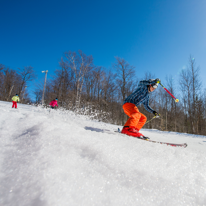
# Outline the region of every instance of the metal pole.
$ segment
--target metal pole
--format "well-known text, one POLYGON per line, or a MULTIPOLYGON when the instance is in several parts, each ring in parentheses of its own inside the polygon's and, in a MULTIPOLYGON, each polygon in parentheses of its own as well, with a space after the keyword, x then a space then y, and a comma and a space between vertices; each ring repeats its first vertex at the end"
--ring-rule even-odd
POLYGON ((48 70, 44 71, 41 72, 44 73, 45 73, 45 78, 43 91, 42 100, 42 106, 44 103, 44 95, 46 84, 46 82, 48 70))

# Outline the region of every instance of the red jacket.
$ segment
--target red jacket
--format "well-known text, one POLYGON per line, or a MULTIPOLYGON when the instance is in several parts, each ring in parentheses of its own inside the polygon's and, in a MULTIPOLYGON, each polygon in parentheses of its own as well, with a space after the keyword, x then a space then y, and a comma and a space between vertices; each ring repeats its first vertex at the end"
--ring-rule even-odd
POLYGON ((52 100, 50 103, 51 106, 53 107, 57 106, 58 108, 57 100, 52 100))

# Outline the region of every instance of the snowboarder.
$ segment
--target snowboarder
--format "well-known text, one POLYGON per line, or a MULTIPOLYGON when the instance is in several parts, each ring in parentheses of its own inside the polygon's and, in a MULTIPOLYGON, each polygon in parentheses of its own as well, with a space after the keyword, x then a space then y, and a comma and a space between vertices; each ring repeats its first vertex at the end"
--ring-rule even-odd
POLYGON ((53 110, 55 107, 55 106, 58 107, 57 100, 58 102, 58 98, 55 99, 50 102, 50 105, 53 110))
POLYGON ((139 112, 138 108, 137 107, 142 104, 144 105, 145 109, 149 112, 153 113, 155 116, 159 116, 159 114, 149 106, 149 99, 150 93, 154 91, 158 86, 159 82, 160 84, 160 79, 156 78, 158 79, 155 79, 143 80, 139 82, 138 87, 135 91, 124 100, 123 109, 124 111, 129 117, 122 130, 121 133, 136 137, 139 137, 144 136, 139 131, 144 125, 147 119, 145 115, 139 112))
POLYGON ((13 103, 12 108, 14 108, 14 106, 17 110, 17 100, 19 103, 20 99, 18 96, 18 94, 16 94, 16 95, 12 97, 12 101, 13 103))

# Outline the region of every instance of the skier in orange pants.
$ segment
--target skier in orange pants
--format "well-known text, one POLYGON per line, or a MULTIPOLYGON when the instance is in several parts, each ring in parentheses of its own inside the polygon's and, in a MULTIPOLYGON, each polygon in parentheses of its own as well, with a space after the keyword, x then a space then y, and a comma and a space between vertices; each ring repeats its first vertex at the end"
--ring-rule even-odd
POLYGON ((127 121, 124 126, 132 127, 137 129, 140 130, 144 125, 147 119, 147 118, 144 114, 140 113, 138 109, 134 104, 130 103, 126 103, 123 105, 123 109, 125 113, 126 114, 130 117, 127 121))
POLYGON ((149 97, 150 93, 154 91, 158 86, 158 83, 160 83, 160 79, 149 79, 151 80, 146 80, 140 81, 140 82, 137 89, 130 95, 125 99, 123 107, 124 112, 129 116, 129 118, 125 124, 121 132, 122 133, 132 136, 137 137, 145 136, 138 131, 145 125, 147 119, 145 115, 141 113, 140 113, 137 107, 141 104, 143 104, 146 110, 152 113, 156 116, 159 115, 158 113, 149 106, 149 97))

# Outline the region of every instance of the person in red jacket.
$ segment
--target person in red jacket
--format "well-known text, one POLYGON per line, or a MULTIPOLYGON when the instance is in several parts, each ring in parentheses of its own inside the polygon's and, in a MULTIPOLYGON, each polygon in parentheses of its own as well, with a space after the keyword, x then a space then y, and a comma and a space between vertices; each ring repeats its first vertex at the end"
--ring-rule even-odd
POLYGON ((50 102, 50 105, 53 110, 55 107, 58 107, 57 100, 58 102, 58 98, 55 99, 50 102))

